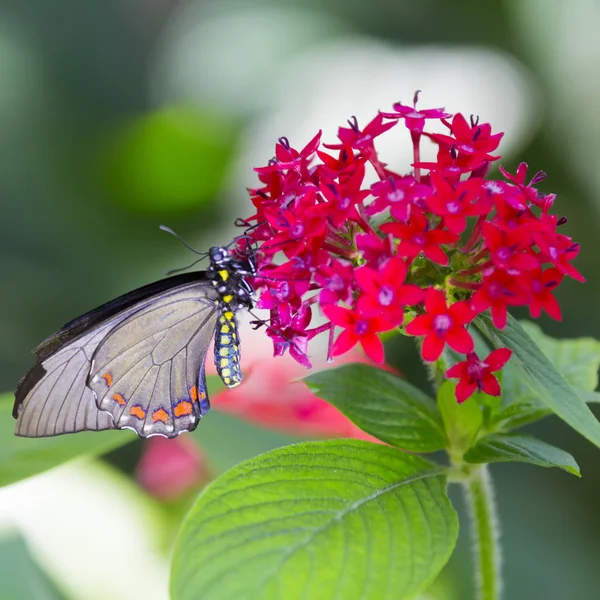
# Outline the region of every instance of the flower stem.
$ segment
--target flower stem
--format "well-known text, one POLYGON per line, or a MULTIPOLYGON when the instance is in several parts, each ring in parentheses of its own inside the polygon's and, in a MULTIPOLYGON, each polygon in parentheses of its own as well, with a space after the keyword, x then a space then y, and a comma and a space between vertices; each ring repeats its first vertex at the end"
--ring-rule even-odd
POLYGON ((501 588, 501 552, 495 502, 492 482, 486 464, 473 470, 468 480, 464 484, 465 495, 472 519, 471 525, 472 529, 473 549, 475 556, 477 580, 477 600, 499 600, 501 588))

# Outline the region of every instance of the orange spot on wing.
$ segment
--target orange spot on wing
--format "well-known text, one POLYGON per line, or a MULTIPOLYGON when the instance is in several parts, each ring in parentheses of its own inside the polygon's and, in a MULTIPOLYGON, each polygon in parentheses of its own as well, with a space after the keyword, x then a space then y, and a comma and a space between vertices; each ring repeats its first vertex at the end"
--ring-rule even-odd
POLYGON ((190 388, 190 395, 192 402, 194 402, 198 401, 198 390, 197 386, 192 386, 194 387, 190 388))
POLYGON ((133 406, 129 411, 130 414, 140 419, 143 419, 146 415, 145 411, 139 406, 133 406))
POLYGON ((200 392, 199 396, 200 400, 202 400, 206 399, 206 393, 204 392, 200 392))
POLYGON ((111 372, 107 372, 101 377, 105 380, 108 387, 112 387, 113 383, 113 379, 111 374, 109 373, 111 372))
POLYGON ((152 418, 154 423, 160 421, 164 423, 168 422, 168 415, 167 413, 164 409, 160 408, 153 412, 153 416, 152 418))
POLYGON ((125 399, 120 393, 117 393, 112 396, 112 399, 117 402, 120 406, 124 406, 126 404, 126 400, 125 399))
POLYGON ((174 415, 177 417, 188 415, 192 413, 192 403, 185 401, 180 401, 174 408, 174 415))

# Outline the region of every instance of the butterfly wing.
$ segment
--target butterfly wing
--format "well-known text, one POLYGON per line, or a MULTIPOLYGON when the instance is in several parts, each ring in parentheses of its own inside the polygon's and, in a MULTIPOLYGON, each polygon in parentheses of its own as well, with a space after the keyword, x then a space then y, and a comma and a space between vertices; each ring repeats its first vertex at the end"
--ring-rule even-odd
POLYGON ((112 321, 82 336, 34 366, 20 383, 17 389, 17 403, 15 409, 17 421, 15 434, 19 436, 30 437, 38 437, 51 436, 85 430, 100 430, 114 428, 110 415, 97 409, 95 399, 87 383, 93 352, 113 325, 112 321))
MULTIPOLYGON (((102 358, 106 353, 118 355, 136 339, 124 339, 123 335, 111 337, 111 333, 134 316, 172 303, 177 313, 182 316, 180 300, 187 300, 188 322, 195 334, 187 338, 181 334, 182 328, 172 330, 167 342, 157 350, 158 354, 170 342, 173 349, 179 343, 191 357, 184 365, 174 352, 171 360, 172 368, 169 379, 182 381, 191 378, 184 368, 189 370, 195 367, 199 384, 198 401, 193 406, 194 418, 179 419, 171 434, 175 435, 186 427, 194 428, 201 412, 207 409, 208 404, 201 409, 202 393, 206 393, 204 382, 203 366, 207 348, 214 326, 212 318, 216 296, 204 273, 193 273, 176 276, 141 288, 114 300, 71 322, 45 341, 35 350, 36 363, 18 384, 13 415, 17 420, 16 435, 30 437, 42 437, 87 430, 111 429, 126 426, 122 421, 114 420, 116 411, 99 410, 96 397, 89 385, 92 362, 97 351, 102 358), (189 313, 189 301, 193 297, 199 310, 195 319, 189 313), (200 322, 205 324, 193 330, 200 322)), ((161 424, 144 431, 169 435, 168 426, 163 433, 161 424)), ((145 333, 134 327, 125 330, 130 335, 143 337, 145 333)), ((162 384, 165 392, 166 368, 157 384, 162 384)), ((168 393, 179 392, 178 384, 173 384, 168 393)), ((163 307, 163 314, 152 313, 159 318, 167 313, 163 307)), ((139 325, 142 320, 133 320, 139 325)), ((170 325, 176 325, 171 318, 170 325)), ((162 417, 161 413, 152 416, 162 417)))
POLYGON ((209 407, 204 372, 204 361, 214 333, 218 311, 213 295, 199 295, 197 287, 181 290, 153 303, 124 320, 109 333, 94 352, 90 376, 88 384, 95 396, 98 408, 111 414, 115 427, 132 429, 142 437, 157 435, 174 437, 184 431, 192 431, 209 407))

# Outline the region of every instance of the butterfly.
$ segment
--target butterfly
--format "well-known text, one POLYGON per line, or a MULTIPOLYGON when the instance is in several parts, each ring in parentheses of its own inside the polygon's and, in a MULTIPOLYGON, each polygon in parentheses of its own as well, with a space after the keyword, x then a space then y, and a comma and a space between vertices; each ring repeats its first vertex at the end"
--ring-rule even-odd
POLYGON ((88 430, 131 429, 144 438, 156 435, 172 438, 186 431, 192 431, 209 408, 204 364, 213 336, 216 370, 227 387, 234 387, 241 382, 240 351, 236 314, 240 308, 253 308, 253 290, 246 278, 256 273, 252 258, 242 259, 235 256, 226 247, 214 246, 207 253, 210 263, 207 270, 176 275, 142 287, 107 303, 72 321, 42 342, 34 351, 35 363, 18 383, 13 411, 17 436, 43 437, 88 430))

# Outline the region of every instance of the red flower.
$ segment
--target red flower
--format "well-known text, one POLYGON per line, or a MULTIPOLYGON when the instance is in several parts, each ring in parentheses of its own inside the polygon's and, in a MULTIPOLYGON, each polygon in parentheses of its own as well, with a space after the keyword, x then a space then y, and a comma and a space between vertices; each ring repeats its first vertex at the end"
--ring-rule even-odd
POLYGON ((475 204, 473 202, 478 199, 481 191, 482 183, 481 179, 473 179, 460 183, 455 187, 448 182, 440 173, 431 173, 430 180, 435 192, 425 200, 428 208, 436 215, 441 217, 446 228, 455 234, 461 234, 467 228, 467 217, 487 214, 490 210, 490 205, 481 201, 475 204))
POLYGON ((491 131, 491 127, 489 123, 484 123, 480 125, 477 120, 472 118, 470 126, 462 114, 458 113, 452 118, 451 129, 452 136, 440 134, 428 134, 430 138, 440 144, 455 148, 459 156, 463 155, 487 161, 497 160, 499 157, 491 156, 489 153, 497 149, 504 134, 500 133, 492 135, 491 131))
POLYGON ((379 228, 384 232, 392 234, 401 241, 397 251, 399 256, 405 256, 410 259, 418 256, 421 252, 432 261, 441 265, 448 265, 448 257, 440 245, 455 242, 458 238, 454 233, 435 228, 431 229, 427 218, 421 213, 413 212, 408 223, 385 223, 379 228))
POLYGON ((425 336, 422 349, 422 356, 426 361, 436 361, 442 353, 446 343, 458 352, 467 354, 473 351, 473 339, 465 329, 465 325, 474 319, 475 315, 469 307, 468 303, 463 301, 457 302, 448 307, 444 293, 433 288, 429 288, 426 293, 425 300, 425 306, 426 314, 418 316, 406 326, 406 333, 417 336, 425 336))
POLYGON ((371 193, 376 199, 366 207, 365 214, 371 216, 379 213, 385 210, 390 209, 391 216, 400 221, 406 222, 410 216, 412 204, 425 208, 425 201, 432 193, 431 187, 417 183, 413 176, 409 176, 398 178, 390 176, 384 180, 377 182, 371 186, 371 193))
POLYGON ((308 365, 307 342, 322 332, 329 332, 328 357, 340 354, 359 343, 377 360, 383 359, 383 349, 377 333, 400 325, 426 292, 425 312, 406 326, 410 333, 423 337, 423 357, 436 361, 447 342, 455 350, 469 354, 474 344, 465 326, 476 314, 490 309, 495 327, 506 326, 508 306, 528 306, 534 318, 544 311, 558 320, 561 312, 553 293, 565 274, 584 282, 573 263, 581 248, 569 237, 556 232, 567 220, 551 212, 557 196, 541 193, 535 188, 546 176, 541 170, 528 181, 527 165, 521 162, 514 175, 502 169, 503 181, 489 178, 490 164, 504 134, 492 132, 491 125, 456 113, 452 118, 441 109, 417 110, 418 92, 411 107, 396 103, 393 112, 379 114, 362 129, 354 118, 338 130, 339 144, 321 144, 319 133, 299 152, 284 138, 280 138, 268 166, 257 169, 260 185, 249 193, 256 212, 243 222, 247 229, 236 251, 240 260, 253 257, 258 273, 250 280, 262 293, 258 304, 272 311, 267 331, 278 354, 290 351, 301 364, 308 365), (376 147, 379 136, 407 131, 403 128, 391 130, 401 118, 409 131, 413 150, 412 173, 409 166, 395 173, 380 156, 376 147), (424 135, 438 147, 435 160, 421 161, 421 143, 424 135), (330 321, 311 328, 312 306, 319 305, 330 321), (439 119, 450 131, 446 134, 425 131, 428 119, 439 119), (334 325, 345 329, 334 343, 334 325), (447 298, 462 300, 447 307, 447 298), (336 154, 325 153, 324 148, 336 148, 336 154))
POLYGON ((324 286, 319 296, 319 301, 322 306, 330 304, 335 304, 340 301, 347 303, 351 301, 354 282, 354 273, 355 269, 351 262, 337 259, 328 264, 320 266, 315 274, 315 280, 318 285, 324 286))
POLYGON ((406 127, 410 130, 421 133, 424 127, 426 119, 437 119, 448 118, 452 116, 450 113, 445 112, 444 108, 422 109, 416 109, 416 102, 419 96, 416 92, 414 100, 414 106, 407 106, 400 103, 393 104, 393 108, 394 112, 381 112, 380 114, 386 118, 397 119, 404 118, 406 127))
POLYGON ((357 311, 329 305, 323 308, 324 315, 334 324, 345 329, 337 338, 332 349, 332 354, 335 356, 346 353, 358 343, 360 343, 368 357, 375 363, 384 363, 384 352, 383 345, 377 333, 391 329, 396 326, 381 318, 366 317, 357 311))
POLYGON ((548 315, 558 321, 562 320, 561 310, 557 300, 551 292, 562 282, 563 275, 557 268, 551 268, 544 271, 537 269, 529 273, 532 296, 529 306, 531 316, 535 318, 539 318, 543 309, 549 314, 548 315))
POLYGON ((483 222, 482 231, 493 265, 506 270, 514 269, 519 270, 530 270, 539 267, 540 262, 532 250, 533 231, 534 223, 523 224, 519 228, 508 231, 502 231, 490 222, 483 222))
POLYGON ((573 242, 571 238, 567 236, 542 232, 535 232, 534 239, 538 246, 549 262, 552 262, 557 269, 576 280, 582 282, 586 281, 583 275, 570 263, 578 256, 580 249, 580 245, 573 242))
POLYGON ((447 371, 446 377, 460 379, 456 387, 456 397, 458 402, 461 403, 471 396, 476 390, 492 396, 499 396, 501 392, 499 383, 496 377, 492 373, 501 370, 509 359, 512 353, 508 348, 500 348, 491 352, 485 360, 480 360, 475 353, 469 353, 466 360, 456 364, 447 371))
POLYGON ((407 267, 403 260, 398 257, 393 257, 379 270, 364 266, 355 271, 355 276, 358 286, 363 292, 358 301, 359 311, 366 316, 374 316, 383 315, 392 322, 401 325, 404 317, 403 306, 417 304, 423 300, 424 294, 423 290, 416 286, 404 284, 407 273, 407 267))
POLYGON ((355 206, 371 194, 368 189, 362 190, 361 187, 365 173, 364 167, 362 166, 355 171, 352 177, 342 184, 338 184, 333 182, 322 182, 320 186, 320 193, 327 202, 322 202, 306 210, 307 216, 312 217, 317 216, 336 227, 351 220, 357 220, 359 216, 355 206))
POLYGON ((480 288, 476 291, 471 300, 471 307, 477 313, 483 312, 489 308, 491 308, 493 323, 497 328, 502 329, 506 326, 507 318, 507 308, 509 304, 514 306, 527 304, 529 299, 529 295, 523 284, 526 283, 526 279, 520 280, 510 273, 500 269, 498 269, 485 276, 480 288))
POLYGON ((357 249, 370 265, 378 268, 393 255, 393 246, 391 236, 382 238, 374 233, 367 234, 357 234, 355 237, 355 242, 357 249))
POLYGON ((342 143, 340 144, 323 144, 327 149, 340 149, 345 147, 349 147, 359 150, 368 151, 373 148, 374 138, 382 134, 396 125, 396 122, 383 123, 383 115, 378 115, 371 120, 363 130, 360 129, 356 117, 352 117, 352 119, 348 120, 349 128, 344 128, 340 127, 338 131, 338 137, 342 143))

